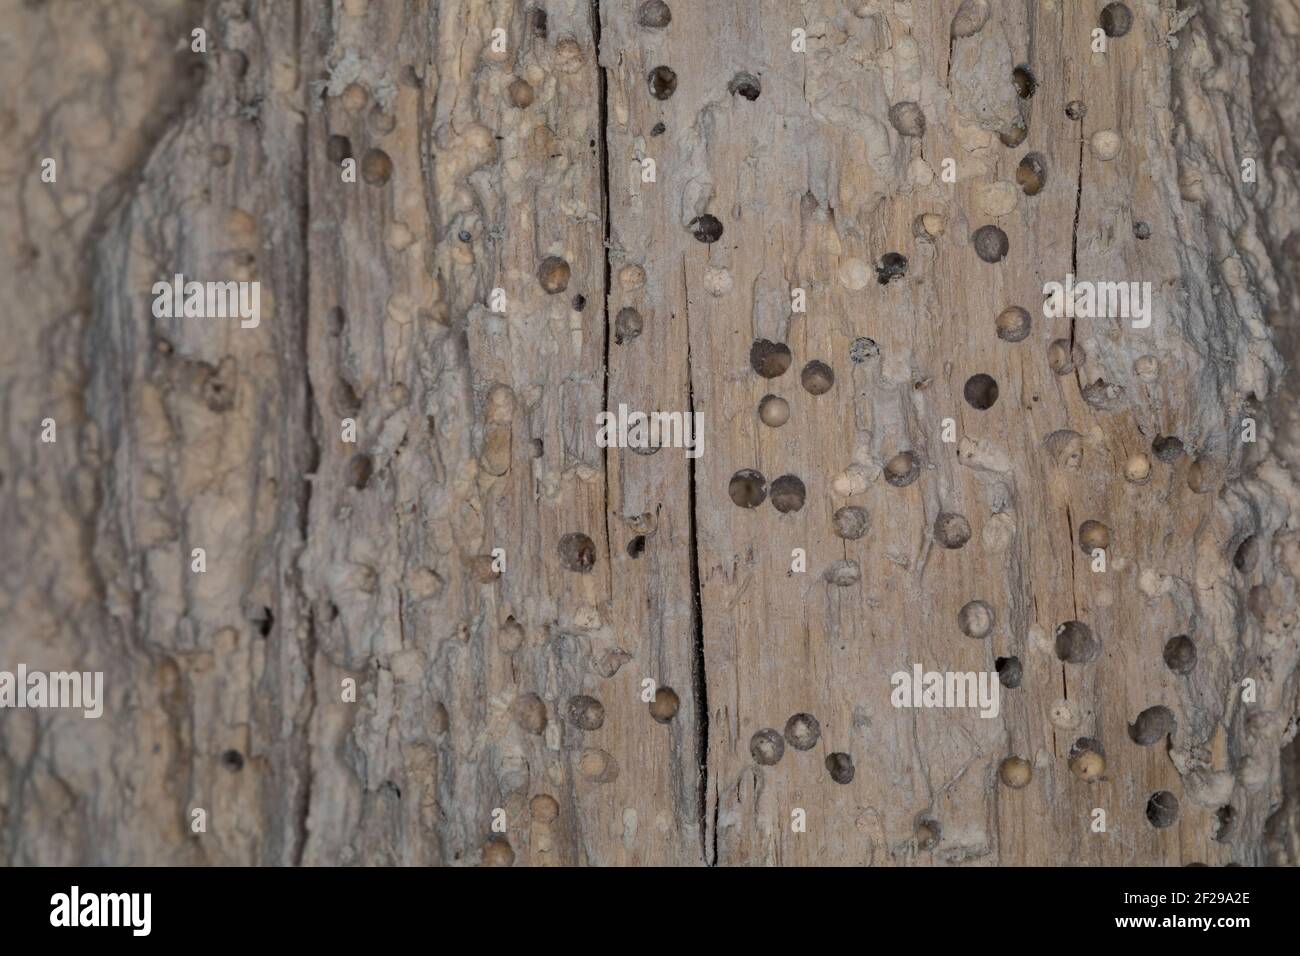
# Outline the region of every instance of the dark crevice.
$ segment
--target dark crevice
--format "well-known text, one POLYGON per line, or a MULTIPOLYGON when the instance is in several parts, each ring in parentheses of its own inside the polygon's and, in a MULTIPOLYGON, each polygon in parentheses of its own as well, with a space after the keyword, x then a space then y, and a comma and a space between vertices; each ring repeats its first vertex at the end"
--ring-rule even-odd
MULTIPOLYGON (((707 673, 704 649, 703 608, 699 554, 698 504, 696 490, 696 459, 688 456, 689 546, 693 633, 693 686, 697 719, 697 749, 699 795, 698 816, 702 856, 706 865, 713 866, 717 864, 717 807, 715 807, 711 841, 708 823, 708 759, 710 720, 708 700, 707 673)), ((687 323, 687 365, 688 413, 694 420, 695 410, 691 351, 689 298, 684 259, 682 269, 682 294, 687 323)))
MULTIPOLYGON (((1071 251, 1071 273, 1078 282, 1078 237, 1083 183, 1084 141, 1083 124, 1080 122, 1078 171, 1077 169, 1076 201, 1072 228, 1071 251)), ((1070 317, 1070 333, 1069 337, 1070 355, 1073 357, 1076 339, 1076 318, 1070 317)), ((1082 393, 1081 370, 1076 366, 1073 371, 1076 382, 1082 393)))
MULTIPOLYGON (((601 65, 602 26, 599 0, 592 0, 592 20, 593 40, 597 54, 599 119, 597 140, 603 225, 603 349, 604 361, 601 411, 609 409, 611 346, 610 299, 611 289, 611 265, 610 256, 611 230, 609 153, 607 136, 608 118, 608 83, 607 68, 601 65)), ((610 566, 608 581, 611 598, 613 585, 613 553, 610 523, 610 447, 603 449, 605 550, 610 566)))
MULTIPOLYGON (((708 792, 709 712, 706 665, 704 651, 701 582, 699 559, 696 480, 696 459, 688 456, 689 545, 693 632, 693 679, 697 720, 697 757, 699 768, 699 818, 701 849, 706 864, 713 867, 717 861, 717 847, 716 808, 711 844, 707 824, 708 792)), ((688 395, 688 412, 694 420, 695 410, 688 317, 687 348, 688 395)))

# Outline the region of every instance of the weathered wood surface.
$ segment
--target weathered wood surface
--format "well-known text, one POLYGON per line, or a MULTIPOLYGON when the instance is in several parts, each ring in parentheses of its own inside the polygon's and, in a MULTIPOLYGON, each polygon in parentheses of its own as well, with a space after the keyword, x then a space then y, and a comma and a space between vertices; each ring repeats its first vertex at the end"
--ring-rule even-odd
POLYGON ((1132 30, 1092 53, 1101 2, 992 3, 982 28, 954 38, 957 1, 671 2, 671 21, 637 1, 155 2, 8 6, 0 12, 5 243, 3 302, 0 665, 105 670, 105 717, 0 710, 0 858, 10 863, 1039 864, 1295 862, 1296 611, 1297 391, 1283 361, 1295 356, 1298 4, 1226 2, 1192 10, 1135 0, 1132 30), (1023 670, 996 716, 891 706, 895 670, 989 671, 1014 656, 1023 670), (152 316, 149 288, 172 275, 261 281, 262 324, 152 316), (1154 324, 1044 318, 1042 285, 1068 275, 1153 284, 1154 324), (599 447, 596 414, 619 406, 701 414, 703 456, 599 447), (765 766, 750 753, 753 735, 803 712, 820 722, 819 741, 765 766), (1057 659, 1055 628, 1077 619, 1101 642, 1088 664, 1057 659), (1160 436, 1178 436, 1187 452, 1133 483, 1124 470, 1160 436), (758 339, 787 343, 793 364, 775 379, 756 375, 749 352, 758 339), (1069 770, 1070 748, 1082 737, 1101 742, 1106 771, 1090 783, 1069 770), (1151 706, 1169 707, 1177 730, 1144 747, 1128 727, 1151 706), (753 510, 733 504, 728 484, 742 468, 763 473, 769 497, 753 510), (966 637, 957 615, 973 599, 994 609, 991 635, 966 637), (990 223, 1007 233, 1006 258, 982 262, 970 237, 990 223), (642 699, 644 680, 676 692, 677 713, 660 724, 642 699), (1165 666, 1165 644, 1188 634, 1198 657, 1188 676, 1165 666), (1104 574, 1078 540, 1087 520, 1109 530, 1104 574), (802 508, 778 512, 771 482, 787 474, 803 482, 802 508), (1167 789, 1180 805, 1172 827, 1147 822, 1148 797, 1167 789), (1006 342, 994 322, 1011 305, 1031 315, 1028 337, 1006 342), (959 549, 936 542, 937 519, 962 514, 971 536, 959 549), (846 505, 868 512, 865 536, 840 538, 832 515, 846 505), (997 402, 980 411, 962 393, 976 373, 997 381, 997 402), (915 455, 920 475, 898 488, 881 471, 901 451, 915 455), (769 428, 755 411, 768 393, 789 401, 789 423, 769 428), (1079 368, 1055 373, 1048 346, 1061 338, 1081 348, 1079 368), (1032 196, 1016 187, 1025 155, 1040 157, 1046 183, 1032 196), (1032 768, 1023 790, 999 783, 999 764, 1016 755, 1032 768), (814 359, 835 373, 823 395, 800 383, 814 359), (907 257, 906 274, 881 285, 876 269, 889 252, 907 257), (699 242, 689 224, 707 213, 723 226, 716 243, 699 242), (602 726, 581 730, 584 695, 603 704, 602 726), (895 110, 907 101, 926 118, 920 137, 895 110), (851 781, 832 779, 829 755, 852 759, 851 781), (1037 85, 1025 98, 1011 77, 1023 64, 1037 85), (187 48, 194 26, 209 33, 206 55, 187 48), (57 419, 58 442, 39 442, 42 418, 57 419), (39 179, 44 156, 58 159, 57 183, 39 179), (208 571, 190 573, 192 548, 207 550, 208 571), (542 267, 548 256, 566 261, 567 282, 542 267), (1258 442, 1240 441, 1245 417, 1259 421, 1258 442))

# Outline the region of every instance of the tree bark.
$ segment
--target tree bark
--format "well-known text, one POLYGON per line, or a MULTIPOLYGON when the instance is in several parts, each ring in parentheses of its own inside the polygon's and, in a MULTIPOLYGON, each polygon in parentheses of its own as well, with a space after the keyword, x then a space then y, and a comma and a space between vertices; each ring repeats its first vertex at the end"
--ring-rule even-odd
POLYGON ((1288 863, 1300 856, 1297 773, 1300 391, 1286 364, 1297 355, 1300 2, 1041 2, 418 0, 13 3, 0 12, 5 240, 0 487, 0 669, 104 671, 105 715, 0 709, 0 859, 12 864, 1019 865, 1288 863), (154 316, 151 287, 173 277, 261 283, 261 321, 154 316), (701 455, 602 446, 597 416, 620 408, 697 414, 701 455), (1152 320, 1046 316, 1044 284, 1067 281, 1151 283, 1152 320), (926 671, 992 674, 999 711, 895 706, 893 674, 926 671), (789 421, 770 425, 759 412, 769 394, 785 401, 789 421))

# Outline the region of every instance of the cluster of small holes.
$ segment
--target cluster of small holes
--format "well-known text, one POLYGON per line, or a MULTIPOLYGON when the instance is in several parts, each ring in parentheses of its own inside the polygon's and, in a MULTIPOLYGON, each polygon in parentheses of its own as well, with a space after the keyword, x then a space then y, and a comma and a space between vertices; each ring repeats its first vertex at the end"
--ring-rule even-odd
POLYGON ((1178 460, 1185 452, 1184 443, 1178 437, 1159 435, 1152 441, 1152 452, 1158 460, 1167 463, 1171 463, 1178 460))
POLYGON ((976 253, 980 259, 988 263, 996 263, 1001 261, 1007 254, 1009 250, 1009 241, 1005 232, 1000 228, 994 225, 986 225, 977 229, 972 236, 972 240, 976 253))
POLYGON ((734 474, 730 480, 728 490, 731 500, 738 506, 744 508, 756 508, 767 498, 767 491, 766 480, 760 472, 752 469, 742 469, 734 474))
POLYGON ((1113 2, 1106 5, 1101 11, 1099 21, 1101 27, 1107 36, 1113 38, 1122 37, 1129 33, 1133 24, 1133 14, 1126 4, 1118 2, 1113 2))

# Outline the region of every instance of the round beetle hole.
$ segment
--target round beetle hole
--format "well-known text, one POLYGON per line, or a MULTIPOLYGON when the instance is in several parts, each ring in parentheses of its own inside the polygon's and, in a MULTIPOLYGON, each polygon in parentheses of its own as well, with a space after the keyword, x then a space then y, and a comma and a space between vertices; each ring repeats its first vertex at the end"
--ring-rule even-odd
POLYGON ((755 508, 764 501, 767 495, 766 483, 764 477, 760 472, 750 469, 742 469, 734 474, 730 481, 728 491, 732 501, 739 507, 748 508, 755 508))

